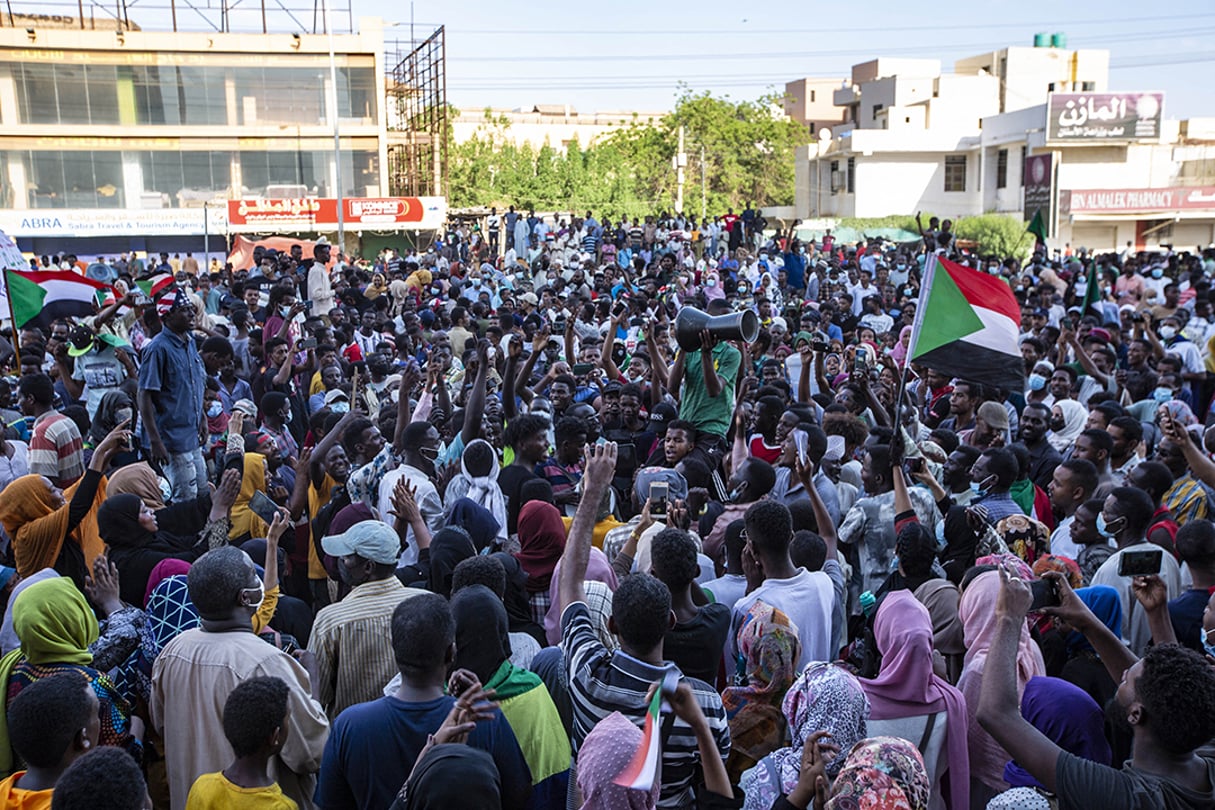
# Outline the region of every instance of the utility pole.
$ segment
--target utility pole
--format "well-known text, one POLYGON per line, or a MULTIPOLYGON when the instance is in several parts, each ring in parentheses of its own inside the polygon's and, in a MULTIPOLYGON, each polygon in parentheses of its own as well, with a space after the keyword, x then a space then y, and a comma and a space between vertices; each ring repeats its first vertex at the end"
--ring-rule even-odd
POLYGON ((342 160, 340 145, 339 102, 336 63, 333 32, 328 15, 328 0, 322 0, 322 8, 324 23, 328 38, 330 81, 331 90, 330 97, 330 114, 332 118, 332 125, 334 144, 334 155, 338 235, 338 253, 345 253, 344 234, 344 201, 341 166, 342 160))
POLYGON ((702 208, 701 219, 703 223, 707 217, 707 179, 706 156, 704 145, 700 149, 700 166, 701 170, 702 200, 702 208))
POLYGON ((675 166, 677 178, 677 193, 675 207, 677 213, 683 213, 684 197, 685 171, 687 164, 687 155, 685 151, 685 127, 681 125, 678 132, 678 146, 677 153, 675 157, 675 166))

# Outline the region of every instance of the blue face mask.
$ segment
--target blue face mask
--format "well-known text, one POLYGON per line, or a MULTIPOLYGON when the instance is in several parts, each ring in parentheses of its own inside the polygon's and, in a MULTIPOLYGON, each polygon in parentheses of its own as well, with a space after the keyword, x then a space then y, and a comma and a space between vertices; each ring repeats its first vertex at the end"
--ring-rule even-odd
POLYGON ((1151 275, 1153 279, 1161 279, 1164 273, 1162 269, 1157 268, 1151 271, 1151 275))
POLYGON ((982 483, 987 483, 988 479, 984 479, 984 482, 970 482, 970 488, 976 497, 980 499, 986 497, 989 493, 991 489, 982 487, 982 483))
POLYGON ((333 413, 343 414, 349 412, 349 402, 337 401, 330 405, 330 411, 333 413))
POLYGON ((1028 384, 1031 391, 1042 391, 1046 386, 1048 381, 1046 377, 1040 374, 1034 373, 1028 377, 1028 384))
POLYGON ((1207 631, 1203 634, 1203 647, 1206 655, 1215 658, 1215 644, 1211 643, 1212 635, 1215 631, 1215 630, 1207 631))
POLYGON ((1101 537, 1108 539, 1113 539, 1117 531, 1121 530, 1121 520, 1118 521, 1119 529, 1111 529, 1109 524, 1106 521, 1103 513, 1098 513, 1096 520, 1096 530, 1101 537))
POLYGON ((211 418, 218 417, 222 412, 222 403, 215 399, 209 406, 207 412, 207 416, 211 418))
POLYGON ((1174 397, 1174 393, 1172 390, 1165 387, 1158 387, 1153 392, 1153 399, 1159 404, 1163 404, 1171 401, 1174 397))

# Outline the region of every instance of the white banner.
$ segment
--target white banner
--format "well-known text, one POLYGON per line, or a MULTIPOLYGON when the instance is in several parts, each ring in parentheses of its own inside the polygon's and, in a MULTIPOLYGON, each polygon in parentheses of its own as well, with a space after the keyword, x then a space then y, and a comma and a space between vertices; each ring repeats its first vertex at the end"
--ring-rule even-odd
MULTIPOLYGON (((0 229, 14 237, 70 237, 152 235, 203 235, 205 231, 203 208, 181 209, 66 209, 0 210, 0 229)), ((217 205, 207 209, 211 235, 224 234, 226 227, 226 210, 217 205)))

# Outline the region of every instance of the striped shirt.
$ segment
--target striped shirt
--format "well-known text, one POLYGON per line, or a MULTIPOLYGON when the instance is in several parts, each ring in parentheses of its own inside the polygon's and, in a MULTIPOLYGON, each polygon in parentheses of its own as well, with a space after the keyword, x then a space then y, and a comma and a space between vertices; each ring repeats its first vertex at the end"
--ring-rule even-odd
POLYGON ((1172 514, 1177 524, 1182 527, 1193 520, 1203 520, 1207 518, 1209 509, 1206 491, 1198 481, 1188 473, 1177 479, 1163 496, 1162 503, 1172 514))
MULTIPOLYGON (((639 727, 643 727, 647 706, 646 695, 652 683, 661 679, 671 664, 661 667, 644 662, 622 651, 611 652, 598 640, 586 602, 575 602, 567 607, 562 617, 562 649, 567 667, 570 696, 573 712, 573 743, 578 747, 598 721, 615 711, 620 712, 639 727)), ((675 720, 671 732, 662 749, 660 808, 677 808, 691 806, 693 802, 692 790, 698 773, 699 760, 698 747, 693 729, 681 720, 675 720)), ((685 678, 705 715, 723 761, 728 757, 730 749, 729 727, 720 696, 710 685, 694 678, 685 678)))
POLYGON ((82 437, 74 421, 57 411, 47 411, 35 421, 28 454, 28 467, 31 474, 43 475, 55 482, 61 487, 67 487, 83 476, 84 472, 82 437))
POLYGON ((317 615, 309 645, 316 659, 320 702, 331 719, 347 707, 379 698, 385 685, 399 670, 394 657, 391 639, 391 621, 394 610, 403 600, 426 592, 404 586, 394 575, 385 579, 366 582, 356 587, 340 602, 326 606, 317 615))

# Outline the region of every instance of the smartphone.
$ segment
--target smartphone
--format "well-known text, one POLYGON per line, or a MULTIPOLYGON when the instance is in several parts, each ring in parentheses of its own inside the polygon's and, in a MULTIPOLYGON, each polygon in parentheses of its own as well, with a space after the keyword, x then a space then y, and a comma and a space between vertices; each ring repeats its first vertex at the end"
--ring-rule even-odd
POLYGON ((858 348, 855 353, 854 366, 854 370, 859 373, 865 373, 868 369, 868 353, 864 349, 858 348))
POLYGON ((552 334, 564 334, 567 326, 567 322, 565 318, 559 318, 552 324, 552 334))
POLYGON ((304 350, 315 349, 317 345, 317 341, 315 337, 311 337, 303 340, 298 344, 298 348, 304 350))
POLYGON ((1163 554, 1163 549, 1157 547, 1153 549, 1133 549, 1122 552, 1119 562, 1118 576, 1142 576, 1159 574, 1161 569, 1163 554))
POLYGON ((1060 604, 1058 593, 1054 583, 1049 580, 1042 579, 1029 582, 1032 596, 1030 611, 1038 611, 1045 607, 1054 607, 1060 604))
POLYGON ((249 502, 249 508, 268 525, 272 523, 276 514, 278 514, 279 508, 264 492, 256 491, 249 502))
POLYGON ((588 363, 577 363, 572 368, 572 373, 576 376, 583 376, 590 373, 593 369, 595 365, 588 363))
POLYGON ((627 305, 624 301, 619 301, 613 306, 612 313, 613 317, 618 317, 626 311, 627 305))
POLYGON ((649 496, 650 502, 650 512, 653 517, 665 516, 667 512, 667 502, 669 491, 669 484, 665 481, 655 481, 650 484, 649 496))
POLYGON ((904 468, 908 475, 918 473, 924 468, 924 458, 920 456, 905 458, 904 461, 904 468))
POLYGON ((302 303, 304 303, 304 309, 309 312, 312 311, 314 303, 312 300, 306 300, 302 303))
POLYGON ((812 340, 811 345, 812 351, 823 353, 830 351, 830 344, 824 340, 812 340))
POLYGON ((1073 331, 1073 324, 1070 317, 1065 317, 1061 319, 1061 326, 1064 330, 1069 331, 1073 331))
POLYGON ((803 466, 807 465, 809 461, 808 456, 808 438, 806 433, 801 430, 794 430, 793 436, 800 464, 803 466))

